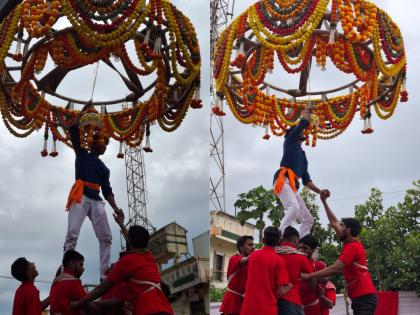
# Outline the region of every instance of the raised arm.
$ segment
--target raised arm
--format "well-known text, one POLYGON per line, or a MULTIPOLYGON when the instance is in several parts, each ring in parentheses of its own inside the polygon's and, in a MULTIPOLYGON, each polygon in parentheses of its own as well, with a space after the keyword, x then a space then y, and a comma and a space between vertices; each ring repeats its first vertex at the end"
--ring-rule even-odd
POLYGON ((124 213, 120 208, 119 211, 114 213, 113 215, 114 219, 120 228, 121 232, 126 240, 128 239, 128 232, 127 228, 124 223, 124 217, 125 219, 124 213))
POLYGON ((334 214, 328 204, 326 200, 328 197, 328 196, 321 194, 321 200, 325 209, 329 222, 331 226, 335 231, 338 234, 340 234, 341 226, 340 227, 340 222, 334 214))
POLYGON ((83 108, 74 119, 70 127, 69 128, 70 137, 73 148, 76 153, 80 151, 81 150, 80 141, 79 122, 81 117, 88 108, 92 106, 91 104, 86 104, 83 108))

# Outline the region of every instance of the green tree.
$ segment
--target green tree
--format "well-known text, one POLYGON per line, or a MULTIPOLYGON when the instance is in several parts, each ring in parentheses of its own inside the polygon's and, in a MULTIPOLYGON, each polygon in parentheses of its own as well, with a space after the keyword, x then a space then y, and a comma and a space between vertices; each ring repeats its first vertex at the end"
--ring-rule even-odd
POLYGON ((405 195, 404 201, 383 211, 382 202, 382 193, 376 189, 372 189, 371 195, 365 204, 356 206, 356 216, 363 222, 364 226, 362 230, 361 237, 365 247, 370 270, 375 283, 378 288, 382 290, 394 289, 399 290, 414 290, 420 293, 420 276, 418 272, 420 266, 420 181, 413 182, 414 188, 407 191, 405 195))
POLYGON ((225 293, 227 289, 225 288, 217 288, 213 285, 210 285, 210 302, 221 302, 225 293))
POLYGON ((272 190, 267 190, 262 186, 260 186, 251 190, 246 193, 242 193, 238 195, 238 199, 233 206, 241 211, 236 215, 242 225, 248 220, 252 219, 256 220, 256 226, 259 232, 259 242, 262 242, 262 236, 265 225, 264 215, 267 215, 273 223, 273 225, 278 227, 280 223, 280 218, 283 217, 284 211, 281 205, 273 194, 272 190))

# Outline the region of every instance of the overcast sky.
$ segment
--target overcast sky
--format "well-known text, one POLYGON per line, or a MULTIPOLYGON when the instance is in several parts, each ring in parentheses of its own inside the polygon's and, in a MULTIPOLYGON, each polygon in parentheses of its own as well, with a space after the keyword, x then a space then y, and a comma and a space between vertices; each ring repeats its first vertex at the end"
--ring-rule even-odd
MULTIPOLYGON (((41 158, 40 153, 43 143, 43 132, 35 133, 24 139, 19 139, 12 136, 1 122, 0 127, 0 168, 1 172, 0 195, 0 276, 10 276, 10 265, 17 258, 23 256, 36 263, 39 273, 38 280, 51 280, 62 258, 62 249, 67 226, 67 214, 64 209, 69 189, 74 181, 74 152, 60 142, 58 146, 59 156, 55 158, 41 158)), ((175 132, 169 133, 162 131, 158 125, 152 126, 151 144, 154 152, 145 155, 148 195, 148 217, 154 226, 159 228, 175 220, 187 229, 189 239, 208 230, 208 147, 209 139, 208 124, 209 120, 208 107, 200 110, 190 109, 181 126, 175 132)), ((191 19, 199 36, 201 51, 204 62, 208 62, 209 50, 208 46, 209 38, 208 24, 209 18, 209 6, 206 0, 194 1, 178 0, 172 2, 191 19)), ((83 225, 77 248, 85 257, 85 273, 82 277, 83 283, 97 283, 99 279, 99 256, 98 243, 88 218, 83 225)), ((117 159, 118 144, 112 141, 103 159, 111 171, 111 182, 117 203, 128 215, 124 160, 117 159)), ((91 66, 87 71, 73 74, 63 81, 63 94, 78 96, 82 99, 89 99, 92 80, 85 79, 93 76, 93 70, 91 66)), ((99 68, 99 74, 95 94, 96 99, 111 99, 125 94, 124 88, 117 88, 102 62, 99 68)), ((0 279, 0 314, 10 314, 15 290, 19 284, 17 280, 0 279)), ((117 259, 120 248, 120 235, 111 214, 112 209, 107 205, 108 218, 113 233, 112 262, 117 259)), ((202 71, 202 91, 208 91, 209 67, 204 67, 202 71)), ((48 294, 50 284, 37 283, 42 299, 48 294)), ((208 96, 202 93, 203 98, 208 102, 208 96)))
MULTIPOLYGON (((418 103, 420 92, 417 85, 420 80, 420 67, 418 63, 420 47, 418 36, 420 24, 417 14, 420 5, 415 0, 405 0, 401 1, 372 1, 388 13, 399 26, 404 38, 408 62, 407 71, 407 88, 410 100, 406 103, 399 103, 393 116, 388 120, 381 120, 373 113, 372 123, 375 131, 369 135, 360 134, 364 122, 356 116, 349 128, 340 136, 332 140, 324 141, 319 140, 315 148, 303 146, 309 160, 309 172, 314 182, 321 188, 329 188, 331 192, 330 205, 339 217, 352 216, 354 212, 354 206, 365 201, 372 187, 377 187, 384 193, 404 190, 410 188, 412 181, 420 179, 420 126, 419 122, 420 110, 418 103), (359 198, 351 197, 366 196, 359 198)), ((253 128, 249 125, 244 125, 235 119, 228 108, 226 108, 227 115, 224 121, 225 133, 226 202, 228 211, 234 212, 233 206, 239 193, 246 192, 255 187, 262 185, 267 188, 271 188, 273 175, 281 161, 283 138, 271 137, 269 141, 262 140, 265 131, 261 128, 253 128)), ((320 90, 350 82, 354 77, 340 75, 332 66, 327 67, 327 71, 322 72, 314 66, 311 73, 311 90, 320 90)), ((278 77, 271 76, 270 81, 278 85, 284 84, 285 88, 297 88, 297 77, 283 74, 278 77)), ((403 200, 404 192, 384 194, 384 205, 389 206, 403 200)), ((255 1, 243 0, 235 2, 235 16, 242 12, 255 1)), ((326 217, 321 210, 321 220, 326 223, 326 217)))

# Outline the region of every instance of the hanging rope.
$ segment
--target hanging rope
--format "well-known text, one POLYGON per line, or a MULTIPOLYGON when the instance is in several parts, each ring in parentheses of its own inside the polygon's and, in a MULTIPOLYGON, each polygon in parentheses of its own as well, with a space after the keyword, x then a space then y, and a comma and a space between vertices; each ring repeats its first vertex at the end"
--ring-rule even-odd
POLYGON ((99 61, 98 61, 96 65, 96 67, 94 73, 94 79, 92 89, 91 96, 90 100, 93 101, 93 97, 96 84, 97 76, 98 75, 99 61))

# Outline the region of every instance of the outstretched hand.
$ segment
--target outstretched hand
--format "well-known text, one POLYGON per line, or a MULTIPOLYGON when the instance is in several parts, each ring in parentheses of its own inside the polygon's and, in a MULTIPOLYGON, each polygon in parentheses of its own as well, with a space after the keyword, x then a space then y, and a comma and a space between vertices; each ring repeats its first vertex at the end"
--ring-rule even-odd
POLYGON ((119 226, 124 225, 124 221, 125 217, 124 213, 122 209, 117 209, 116 211, 115 209, 113 215, 114 219, 119 226))
POLYGON ((322 190, 321 190, 320 194, 321 200, 325 201, 329 196, 330 198, 330 191, 328 189, 324 189, 322 190))

